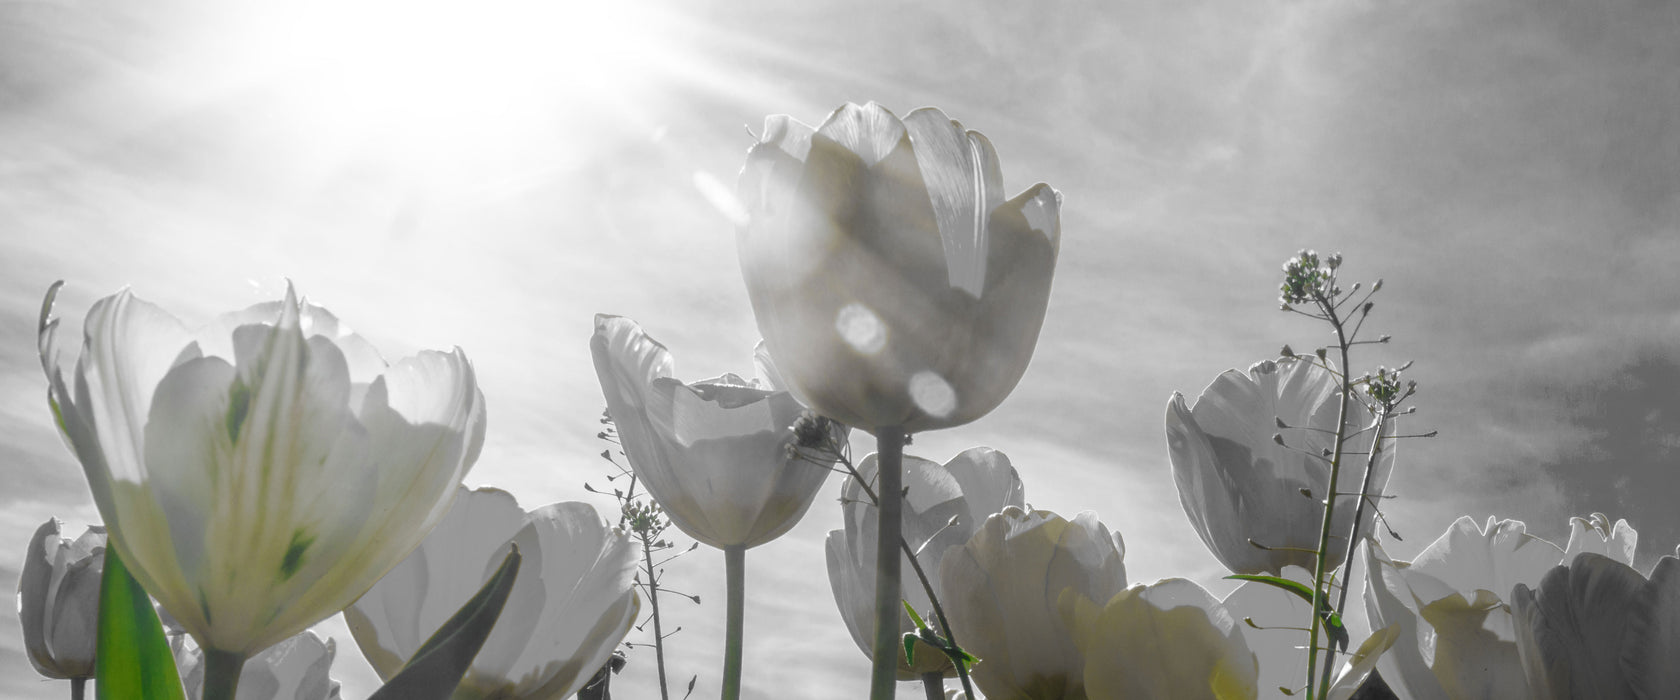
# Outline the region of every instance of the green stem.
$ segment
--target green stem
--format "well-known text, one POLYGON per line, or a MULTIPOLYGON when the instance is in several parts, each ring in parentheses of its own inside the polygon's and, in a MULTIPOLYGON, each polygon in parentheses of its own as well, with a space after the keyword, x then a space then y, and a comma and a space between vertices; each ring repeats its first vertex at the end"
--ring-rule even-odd
POLYGON ((944 700, 943 673, 939 672, 923 673, 921 677, 926 694, 927 700, 944 700))
POLYGON ((71 694, 72 700, 84 700, 85 692, 85 686, 87 679, 81 677, 71 678, 71 694))
POLYGON ((745 547, 740 544, 724 547, 726 570, 726 642, 722 686, 722 700, 736 700, 740 697, 743 643, 745 547))
MULTIPOLYGON (((656 662, 662 700, 669 700, 663 646, 663 633, 657 594, 658 588, 658 579, 651 556, 651 541, 647 538, 642 538, 644 557, 648 579, 648 596, 651 608, 652 621, 655 628, 655 640, 656 662)), ((634 489, 634 479, 630 487, 634 489)))
POLYGON ((870 700, 893 700, 896 694, 897 660, 900 650, 901 589, 900 584, 900 548, 902 523, 902 460, 905 434, 899 426, 886 426, 875 430, 877 441, 879 518, 878 523, 875 633, 870 700))
MULTIPOLYGON (((1346 439, 1346 422, 1351 401, 1349 387, 1345 379, 1348 368, 1349 344, 1342 324, 1336 315, 1334 305, 1320 296, 1319 303, 1336 332, 1343 380, 1338 380, 1340 397, 1333 455, 1331 459, 1320 537, 1316 553, 1313 602, 1310 613, 1312 620, 1309 639, 1309 652, 1306 697, 1310 700, 1323 694, 1314 692, 1318 676, 1317 669, 1321 623, 1320 610, 1328 605, 1324 589, 1325 577, 1338 484, 1340 463, 1346 439)), ((1333 665, 1334 651, 1332 644, 1325 644, 1324 686, 1327 693, 1329 675, 1333 665)))
POLYGON ((1344 584, 1338 596, 1337 611, 1342 610, 1345 605, 1350 581, 1353 571, 1355 549, 1357 545, 1359 532, 1374 470, 1381 453, 1385 425, 1390 415, 1388 407, 1384 406, 1377 418, 1375 436, 1364 469, 1358 503, 1355 508, 1353 523, 1343 564, 1342 580, 1344 584))
POLYGON ((203 651, 205 663, 205 674, 202 695, 202 700, 234 700, 242 669, 246 657, 238 653, 206 648, 203 651))

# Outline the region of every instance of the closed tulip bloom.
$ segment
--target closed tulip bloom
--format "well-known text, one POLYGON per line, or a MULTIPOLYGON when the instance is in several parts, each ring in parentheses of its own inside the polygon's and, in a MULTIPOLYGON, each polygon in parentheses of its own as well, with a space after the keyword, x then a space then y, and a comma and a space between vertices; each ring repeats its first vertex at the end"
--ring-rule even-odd
MULTIPOLYGON (((964 545, 990 515, 1024 504, 1023 485, 1004 453, 979 446, 960 453, 944 465, 909 455, 904 457, 906 494, 904 518, 904 537, 920 563, 935 591, 940 589, 940 557, 951 547, 964 545)), ((830 531, 827 541, 827 564, 831 586, 842 617, 855 642, 869 656, 874 638, 874 606, 878 509, 857 479, 846 479, 841 495, 845 529, 830 531)), ((898 655, 900 680, 913 680, 929 673, 955 674, 955 669, 943 652, 917 640, 913 665, 898 655)), ((919 579, 908 575, 901 580, 901 597, 932 624, 938 624, 928 613, 933 607, 919 579)), ((871 454, 857 466, 863 482, 873 484, 878 470, 877 456, 871 454)), ((907 613, 901 616, 900 632, 915 632, 914 623, 907 613)))
POLYGON ((1084 696, 1097 699, 1170 698, 1177 700, 1247 700, 1257 697, 1258 664, 1244 636, 1244 627, 1220 602, 1195 583, 1184 579, 1167 579, 1148 586, 1137 585, 1100 604, 1069 588, 1058 599, 1058 612, 1084 659, 1084 696))
MULTIPOLYGON (((1285 358, 1254 364, 1246 373, 1230 370, 1217 377, 1191 406, 1176 392, 1167 406, 1165 424, 1170 459, 1183 510, 1210 551, 1231 571, 1244 574, 1278 573, 1286 566, 1314 567, 1323 518, 1322 498, 1328 487, 1330 468, 1319 452, 1333 447, 1340 398, 1336 377, 1307 360, 1285 358), (1280 433, 1288 447, 1275 442, 1280 433)), ((1394 442, 1386 440, 1371 479, 1371 493, 1380 495, 1393 468, 1394 442)), ((1339 491, 1357 491, 1365 463, 1364 455, 1344 456, 1339 491)), ((1332 532, 1345 534, 1352 525, 1357 498, 1350 495, 1338 499, 1332 532)), ((1374 416, 1355 400, 1349 411, 1348 434, 1367 427, 1374 416)), ((1372 434, 1366 431, 1346 448, 1348 452, 1369 450, 1372 434)), ((1342 546, 1331 546, 1327 568, 1339 566, 1345 555, 1342 546)), ((1369 534, 1376 509, 1367 507, 1362 518, 1361 534, 1369 534)), ((1393 422, 1385 429, 1392 435, 1393 422)))
POLYGON ((737 191, 748 218, 739 229, 738 249, 749 296, 759 328, 795 396, 818 413, 851 425, 873 429, 894 426, 911 433, 965 424, 990 412, 1014 389, 1032 356, 1045 311, 1059 245, 1059 193, 1043 183, 1005 201, 1000 163, 989 140, 932 108, 918 109, 901 119, 876 103, 841 106, 815 129, 786 116, 770 116, 740 175, 737 191))
POLYGON ((1058 611, 1065 590, 1088 599, 1107 601, 1125 590, 1124 545, 1118 533, 1112 533, 1090 512, 1081 513, 1070 521, 1047 511, 1028 511, 1012 506, 988 518, 968 542, 945 553, 940 564, 940 595, 962 648, 983 660, 971 672, 978 689, 991 700, 1081 700, 1088 697, 1085 685, 1085 664, 1073 634, 1058 611))
MULTIPOLYGON (((1512 590, 1519 585, 1537 586, 1546 572, 1564 560, 1565 552, 1555 544, 1528 534, 1522 521, 1489 519, 1481 527, 1468 517, 1462 517, 1411 562, 1394 562, 1378 544, 1367 543, 1365 605, 1373 629, 1397 623, 1402 627, 1401 639, 1378 663, 1383 678, 1401 698, 1433 699, 1440 698, 1531 698, 1518 653, 1510 608, 1512 590)), ((1589 536, 1578 530, 1571 548, 1586 547, 1580 537, 1589 536)))
POLYGON ((1670 556, 1661 557, 1648 580, 1628 564, 1596 553, 1585 553, 1548 571, 1536 588, 1519 583, 1510 594, 1517 644, 1532 699, 1557 700, 1592 698, 1636 698, 1643 700, 1680 697, 1680 583, 1680 559, 1670 556))
POLYGON ((106 534, 102 526, 90 526, 85 533, 74 541, 60 537, 61 525, 57 519, 50 519, 39 527, 30 542, 19 577, 18 592, 18 612, 24 637, 25 650, 33 666, 43 676, 59 679, 86 679, 94 676, 99 598, 106 534))
MULTIPOLYGON (((312 631, 306 631, 270 647, 246 660, 242 669, 239 687, 239 700, 339 700, 341 684, 329 675, 336 652, 336 642, 331 639, 323 640, 312 631)), ((205 678, 205 665, 202 651, 185 634, 171 635, 170 644, 188 700, 197 700, 202 697, 205 678)))
POLYGON ((452 698, 456 700, 558 700, 576 693, 600 669, 634 622, 641 605, 631 583, 636 570, 636 553, 627 534, 604 523, 592 505, 576 502, 555 503, 526 513, 509 493, 488 487, 469 491, 463 487, 452 509, 424 543, 344 613, 359 648, 382 679, 390 680, 435 631, 477 592, 502 563, 511 542, 517 545, 524 561, 500 617, 452 698))
POLYGON ((265 303, 228 315, 196 335, 163 310, 124 291, 95 303, 85 319, 82 354, 68 376, 58 363, 51 307, 56 284, 42 309, 40 351, 58 424, 82 467, 115 549, 138 581, 214 658, 243 659, 342 609, 412 550, 447 510, 457 484, 478 456, 485 427, 484 401, 464 354, 427 351, 388 367, 375 350, 323 308, 298 301, 289 286, 283 301, 265 303))
MULTIPOLYGON (((833 459, 819 460, 814 451, 798 450, 793 429, 806 410, 789 393, 731 375, 687 385, 672 377, 673 361, 669 351, 629 319, 598 314, 591 344, 598 377, 627 459, 643 485, 684 533, 713 547, 743 546, 749 548, 771 541, 791 529, 806 512, 829 474, 833 459)), ((834 426, 830 438, 843 445, 845 429, 834 426)))

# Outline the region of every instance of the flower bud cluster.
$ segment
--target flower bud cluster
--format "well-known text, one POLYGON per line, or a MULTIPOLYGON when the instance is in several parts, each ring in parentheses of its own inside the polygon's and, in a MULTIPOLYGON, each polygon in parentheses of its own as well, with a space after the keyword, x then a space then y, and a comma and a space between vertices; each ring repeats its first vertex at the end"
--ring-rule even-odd
POLYGON ((1334 270, 1342 263, 1340 254, 1332 254, 1322 263, 1315 251, 1302 249, 1297 255, 1286 261, 1282 268, 1286 278, 1280 287, 1280 303, 1286 310, 1292 305, 1323 299, 1331 299, 1339 295, 1341 290, 1334 285, 1334 270))

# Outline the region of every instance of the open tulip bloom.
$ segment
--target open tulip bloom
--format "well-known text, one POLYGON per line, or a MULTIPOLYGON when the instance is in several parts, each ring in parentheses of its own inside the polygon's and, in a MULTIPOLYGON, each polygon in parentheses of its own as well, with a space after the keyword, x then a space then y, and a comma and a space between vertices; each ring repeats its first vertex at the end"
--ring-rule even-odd
POLYGON ((479 455, 486 415, 472 367, 461 352, 424 352, 388 367, 375 350, 323 308, 298 301, 289 286, 284 299, 229 314, 196 335, 165 311, 125 291, 97 302, 86 315, 81 356, 68 376, 57 360, 56 321, 50 315, 56 284, 44 303, 38 345, 62 435, 82 466, 113 546, 138 582, 206 649, 211 680, 234 682, 243 659, 346 607, 416 546, 448 509, 458 483, 479 455))
POLYGON ((1611 553, 1621 565, 1631 563, 1637 533, 1620 521, 1613 530, 1604 516, 1596 514, 1590 519, 1572 518, 1572 535, 1566 548, 1528 534, 1522 521, 1489 519, 1482 527, 1467 516, 1460 518, 1411 562, 1393 562, 1376 542, 1366 543, 1367 577, 1364 602, 1373 627, 1400 625, 1400 639, 1377 663, 1384 679, 1401 699, 1509 698, 1513 700, 1538 697, 1527 682, 1512 618, 1513 590, 1538 588, 1547 572, 1583 556, 1611 553))
MULTIPOLYGON (((591 346, 598 377, 625 454, 635 475, 679 529, 694 539, 725 551, 727 587, 724 692, 727 699, 739 691, 745 550, 772 540, 790 530, 806 512, 831 471, 834 457, 798 446, 794 428, 807 412, 790 393, 731 375, 687 385, 671 376, 673 364, 670 352, 629 319, 598 314, 591 346)), ((826 439, 836 445, 845 443, 846 429, 834 424, 826 439)))
POLYGON ((454 612, 471 598, 500 565, 511 541, 525 560, 498 621, 453 696, 454 700, 558 700, 576 693, 604 663, 635 622, 641 603, 631 583, 636 571, 636 552, 627 534, 604 523, 592 505, 579 502, 555 503, 526 513, 508 492, 490 488, 471 490, 461 487, 453 508, 418 548, 343 613, 357 643, 380 677, 389 681, 454 612))

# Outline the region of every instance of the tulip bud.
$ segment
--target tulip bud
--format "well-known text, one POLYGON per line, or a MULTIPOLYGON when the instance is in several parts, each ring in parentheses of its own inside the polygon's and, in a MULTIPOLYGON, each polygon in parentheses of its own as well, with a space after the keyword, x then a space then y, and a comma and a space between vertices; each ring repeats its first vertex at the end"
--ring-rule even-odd
POLYGON ((28 656, 39 673, 50 678, 66 679, 89 678, 93 677, 100 588, 106 533, 102 526, 90 526, 81 537, 73 541, 60 537, 60 521, 51 519, 39 527, 31 540, 19 579, 18 610, 28 656))

